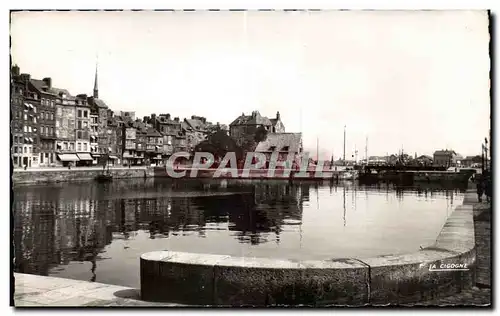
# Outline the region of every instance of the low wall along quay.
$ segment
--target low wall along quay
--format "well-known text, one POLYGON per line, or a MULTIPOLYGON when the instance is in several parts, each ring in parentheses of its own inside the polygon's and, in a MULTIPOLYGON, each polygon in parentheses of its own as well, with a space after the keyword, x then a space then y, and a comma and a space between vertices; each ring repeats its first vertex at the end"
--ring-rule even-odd
MULTIPOLYGON (((80 168, 74 168, 70 169, 64 168, 42 169, 36 170, 15 170, 12 175, 12 180, 14 184, 36 184, 60 182, 73 181, 87 181, 92 180, 97 176, 102 173, 102 168, 86 168, 82 167, 80 168)), ((152 169, 145 167, 135 167, 127 168, 129 167, 118 168, 114 167, 109 169, 112 176, 116 179, 118 179, 152 177, 152 169)))
POLYGON ((161 251, 143 254, 140 259, 141 291, 141 298, 148 301, 171 302, 199 305, 237 306, 303 305, 312 306, 345 305, 379 305, 412 303, 458 293, 464 289, 472 287, 475 282, 476 253, 474 235, 473 210, 472 205, 463 205, 457 207, 447 220, 434 245, 411 254, 382 256, 360 260, 355 258, 337 259, 322 261, 297 261, 260 258, 233 257, 229 256, 161 251))

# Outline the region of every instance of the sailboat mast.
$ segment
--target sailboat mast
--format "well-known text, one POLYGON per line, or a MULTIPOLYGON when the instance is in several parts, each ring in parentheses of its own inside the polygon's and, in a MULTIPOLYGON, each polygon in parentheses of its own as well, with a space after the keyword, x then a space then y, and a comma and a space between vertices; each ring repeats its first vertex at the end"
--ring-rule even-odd
POLYGON ((365 147, 365 161, 367 165, 368 163, 368 136, 366 136, 365 147))
POLYGON ((317 137, 317 162, 319 162, 319 137, 317 137))
POLYGON ((345 166, 345 162, 346 146, 346 125, 344 125, 344 136, 343 151, 343 160, 345 166))

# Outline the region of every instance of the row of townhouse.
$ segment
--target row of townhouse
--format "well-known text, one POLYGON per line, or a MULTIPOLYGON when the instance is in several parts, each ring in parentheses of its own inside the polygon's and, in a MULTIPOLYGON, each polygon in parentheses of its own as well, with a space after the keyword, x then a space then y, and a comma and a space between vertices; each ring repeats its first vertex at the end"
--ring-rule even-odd
POLYGON ((187 152, 192 153, 195 146, 206 138, 210 130, 214 125, 206 120, 206 118, 197 116, 193 116, 189 119, 184 119, 182 122, 178 117, 172 118, 170 114, 153 114, 146 116, 142 120, 117 116, 117 118, 120 122, 121 132, 120 144, 122 149, 121 156, 122 163, 126 165, 143 165, 141 164, 156 165, 165 164, 167 159, 175 152, 187 152))
POLYGON ((178 117, 171 118, 170 114, 151 115, 137 120, 134 112, 112 111, 99 97, 96 72, 93 95, 80 94, 73 96, 65 89, 53 87, 51 78, 34 79, 28 74, 21 74, 19 67, 13 66, 11 74, 11 105, 12 159, 14 168, 58 166, 86 166, 98 164, 100 157, 106 155, 111 164, 116 163, 128 165, 161 164, 174 152, 185 151, 191 152, 197 144, 205 139, 210 128, 214 126, 203 117, 195 116, 181 121, 178 117))
POLYGON ((11 149, 14 168, 78 165, 90 165, 97 164, 100 157, 107 154, 113 161, 117 161, 119 152, 116 143, 116 130, 115 126, 108 124, 113 113, 98 96, 97 79, 97 71, 93 95, 80 94, 73 97, 66 89, 53 87, 51 77, 40 80, 32 78, 29 74, 21 73, 18 66, 13 66, 11 70, 11 130, 12 140, 11 149))
MULTIPOLYGON (((196 145, 206 139, 209 132, 217 126, 227 131, 227 126, 209 123, 205 117, 195 116, 181 120, 177 117, 172 118, 170 114, 152 114, 139 119, 135 117, 135 112, 112 111, 99 97, 97 71, 95 77, 93 95, 80 94, 73 96, 65 89, 53 87, 51 78, 34 79, 28 74, 21 74, 19 67, 13 66, 11 70, 11 108, 12 160, 15 168, 32 167, 63 166, 73 165, 80 166, 96 165, 103 156, 109 157, 107 162, 126 165, 155 165, 164 164, 173 153, 182 151, 192 153, 196 145)), ((260 115, 257 110, 250 115, 243 114, 230 124, 229 133, 240 145, 246 138, 251 137, 260 126, 264 126, 271 135, 265 143, 258 146, 258 150, 268 154, 277 151, 286 156, 288 152, 302 152, 301 133, 286 133, 279 112, 271 119, 260 115)))

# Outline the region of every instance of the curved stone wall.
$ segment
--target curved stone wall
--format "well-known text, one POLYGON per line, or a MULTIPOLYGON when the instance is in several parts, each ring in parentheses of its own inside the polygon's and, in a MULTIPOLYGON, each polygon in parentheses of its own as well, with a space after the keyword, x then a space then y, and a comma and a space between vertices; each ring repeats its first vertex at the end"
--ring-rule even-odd
POLYGON ((355 258, 324 261, 296 261, 259 258, 233 257, 229 256, 162 251, 143 254, 140 259, 141 289, 142 300, 170 302, 198 305, 252 306, 291 305, 325 306, 330 305, 398 304, 414 302, 456 292, 473 285, 475 278, 475 248, 472 206, 458 206, 448 219, 433 246, 411 254, 383 256, 360 260, 355 258), (448 264, 465 264, 468 270, 440 270, 448 264))

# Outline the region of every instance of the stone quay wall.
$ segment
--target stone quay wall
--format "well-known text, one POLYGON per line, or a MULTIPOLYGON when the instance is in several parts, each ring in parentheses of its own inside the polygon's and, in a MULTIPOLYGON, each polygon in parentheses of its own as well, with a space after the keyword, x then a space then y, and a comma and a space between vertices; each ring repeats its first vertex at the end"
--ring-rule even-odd
POLYGON ((353 258, 318 261, 299 261, 238 257, 219 255, 160 251, 143 254, 140 259, 141 295, 142 300, 161 302, 173 302, 198 305, 233 306, 253 306, 298 305, 315 306, 407 304, 451 295, 472 287, 475 283, 476 253, 474 233, 473 206, 464 205, 456 207, 439 234, 434 245, 409 254, 397 255, 388 255, 361 259, 353 258), (464 269, 445 269, 460 264, 464 269))
MULTIPOLYGON (((97 176, 102 173, 102 168, 88 167, 90 168, 80 167, 70 169, 66 168, 51 168, 39 169, 15 170, 12 175, 12 182, 14 185, 35 184, 64 182, 71 181, 69 182, 90 181, 92 180, 97 176)), ((114 179, 141 178, 154 176, 152 168, 143 167, 119 168, 115 167, 109 169, 110 172, 114 179)))

